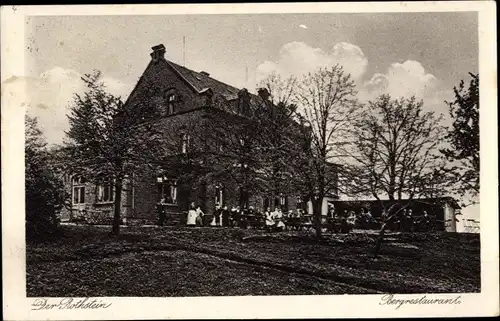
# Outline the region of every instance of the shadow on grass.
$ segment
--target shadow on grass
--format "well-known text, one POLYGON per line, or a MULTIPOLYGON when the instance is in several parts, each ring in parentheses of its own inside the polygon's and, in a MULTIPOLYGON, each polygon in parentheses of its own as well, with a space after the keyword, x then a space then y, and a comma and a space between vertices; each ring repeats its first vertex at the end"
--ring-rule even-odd
POLYGON ((32 267, 45 262, 80 261, 89 261, 129 254, 142 261, 142 256, 136 253, 155 252, 162 256, 162 252, 202 254, 226 260, 247 264, 250 269, 258 269, 267 268, 300 275, 327 280, 359 288, 356 293, 374 293, 379 292, 402 293, 450 292, 476 292, 480 286, 479 237, 450 235, 445 233, 437 234, 410 234, 392 235, 382 247, 379 257, 375 258, 370 255, 377 235, 354 234, 339 234, 327 235, 318 243, 312 234, 290 232, 268 233, 260 231, 229 229, 191 228, 142 228, 138 227, 124 229, 118 238, 108 238, 109 228, 72 226, 64 230, 64 236, 54 243, 27 247, 27 264, 32 267))

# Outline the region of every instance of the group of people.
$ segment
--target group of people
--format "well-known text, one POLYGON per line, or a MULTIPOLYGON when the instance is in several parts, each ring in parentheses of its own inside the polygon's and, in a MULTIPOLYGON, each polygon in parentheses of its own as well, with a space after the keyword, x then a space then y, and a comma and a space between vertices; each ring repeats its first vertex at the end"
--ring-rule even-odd
MULTIPOLYGON (((267 229, 272 230, 284 230, 286 227, 284 217, 284 215, 280 207, 278 207, 275 209, 276 210, 271 212, 270 208, 267 208, 264 214, 265 218, 265 225, 267 229)), ((290 210, 289 214, 293 214, 291 212, 290 210)))
POLYGON ((280 208, 276 208, 272 213, 269 207, 264 213, 258 211, 252 206, 242 209, 238 206, 233 206, 230 210, 227 206, 217 205, 214 211, 214 217, 210 225, 224 227, 235 227, 246 228, 252 225, 258 226, 262 225, 261 223, 270 229, 274 228, 282 230, 285 229, 285 216, 280 208))
MULTIPOLYGON (((252 206, 246 209, 241 210, 239 206, 233 206, 230 210, 227 205, 216 205, 215 209, 214 209, 212 221, 208 223, 210 226, 225 227, 239 227, 243 217, 248 216, 257 215, 252 206)), ((208 222, 204 222, 203 218, 205 215, 200 206, 196 206, 192 202, 188 211, 186 223, 187 226, 202 226, 208 222)))
POLYGON ((189 226, 203 226, 203 216, 206 214, 202 211, 200 206, 196 206, 194 202, 192 204, 191 202, 187 215, 186 225, 189 226))
POLYGON ((269 230, 285 230, 287 222, 292 218, 299 219, 304 215, 302 209, 297 209, 295 212, 291 210, 286 213, 284 213, 280 207, 276 207, 273 212, 269 207, 263 213, 251 206, 243 209, 238 206, 233 206, 230 208, 226 205, 216 205, 211 222, 207 222, 202 219, 205 215, 200 206, 196 206, 195 203, 191 203, 190 207, 187 213, 186 226, 202 226, 206 224, 210 226, 219 227, 233 227, 246 228, 251 226, 256 227, 263 227, 269 230))
POLYGON ((347 233, 352 230, 359 221, 360 217, 352 210, 348 211, 346 210, 342 213, 338 213, 332 205, 330 205, 328 211, 327 219, 328 225, 332 231, 336 232, 347 233))
MULTIPOLYGON (((187 214, 186 223, 187 226, 203 226, 203 216, 206 214, 202 211, 200 206, 196 206, 194 202, 190 204, 189 209, 187 214)), ((161 226, 165 225, 167 218, 167 210, 166 203, 164 197, 157 203, 158 221, 158 225, 161 226)))
MULTIPOLYGON (((220 227, 233 227, 246 228, 250 226, 254 227, 265 228, 269 230, 276 231, 298 228, 307 224, 312 225, 312 215, 308 215, 301 209, 297 209, 293 211, 284 212, 280 207, 276 207, 273 211, 269 207, 263 212, 257 210, 251 206, 243 209, 238 206, 233 206, 230 208, 226 205, 219 204, 215 207, 212 220, 209 222, 204 221, 205 213, 194 202, 190 204, 186 219, 186 226, 202 226, 206 224, 211 226, 220 227)), ((356 227, 363 229, 379 228, 382 221, 389 219, 386 213, 382 212, 380 217, 375 218, 370 212, 363 207, 358 214, 353 210, 336 211, 333 205, 328 208, 328 214, 322 223, 335 232, 347 233, 356 227)), ((412 209, 403 209, 396 215, 387 222, 389 230, 398 230, 403 232, 424 231, 432 230, 435 219, 435 217, 430 215, 424 209, 420 216, 413 215, 412 209)), ((163 199, 158 204, 158 208, 159 218, 158 225, 163 226, 166 222, 166 207, 163 199)))
POLYGON ((364 229, 368 229, 379 228, 382 221, 386 221, 388 225, 389 230, 406 232, 421 231, 426 231, 432 229, 432 223, 435 219, 435 217, 431 217, 426 210, 422 211, 421 215, 414 215, 412 209, 404 209, 400 211, 390 219, 388 217, 386 212, 381 212, 381 217, 377 218, 374 217, 369 210, 362 208, 358 214, 353 210, 346 211, 345 209, 342 215, 337 214, 332 206, 329 210, 329 217, 334 220, 337 220, 346 225, 351 229, 355 226, 364 229))
POLYGON ((425 209, 420 216, 414 216, 412 209, 403 209, 396 218, 393 224, 394 229, 398 229, 403 232, 428 231, 433 229, 433 222, 435 222, 435 217, 431 217, 425 209))

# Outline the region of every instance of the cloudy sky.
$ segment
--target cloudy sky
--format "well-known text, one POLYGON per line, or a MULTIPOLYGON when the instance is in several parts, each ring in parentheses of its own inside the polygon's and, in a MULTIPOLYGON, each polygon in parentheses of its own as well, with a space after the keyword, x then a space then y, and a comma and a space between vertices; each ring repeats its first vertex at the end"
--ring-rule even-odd
POLYGON ((162 43, 167 47, 167 59, 183 64, 183 36, 186 40, 185 61, 187 67, 198 71, 205 70, 213 77, 234 85, 255 90, 257 81, 269 73, 275 71, 285 76, 302 74, 320 67, 341 63, 357 81, 360 99, 367 100, 383 92, 398 96, 416 94, 425 100, 428 109, 446 113, 445 99, 450 98, 452 88, 470 72, 478 72, 478 59, 477 13, 456 13, 285 14, 223 15, 117 16, 36 16, 26 20, 26 74, 8 79, 8 83, 24 83, 29 87, 29 113, 38 116, 49 143, 60 143, 67 125, 65 114, 73 94, 83 90, 79 75, 100 69, 111 91, 126 97, 148 64, 151 46, 162 43))
POLYGON ((271 72, 275 71, 285 76, 301 74, 340 62, 356 81, 360 99, 368 100, 381 93, 389 93, 394 96, 416 95, 423 99, 427 109, 447 114, 447 108, 443 101, 452 97, 452 89, 460 80, 468 77, 468 72, 478 72, 478 20, 476 12, 442 13, 438 13, 288 14, 217 15, 98 16, 38 16, 28 18, 25 23, 26 69, 23 75, 2 75, 3 86, 11 89, 13 99, 23 96, 15 94, 25 92, 29 95, 16 103, 28 106, 28 112, 37 117, 49 144, 61 143, 68 125, 66 114, 74 93, 81 93, 84 88, 79 76, 95 69, 101 70, 110 91, 126 98, 149 62, 151 47, 161 43, 167 47, 167 59, 183 64, 183 36, 186 40, 185 61, 187 68, 207 71, 215 78, 236 86, 255 90, 257 82, 271 72))

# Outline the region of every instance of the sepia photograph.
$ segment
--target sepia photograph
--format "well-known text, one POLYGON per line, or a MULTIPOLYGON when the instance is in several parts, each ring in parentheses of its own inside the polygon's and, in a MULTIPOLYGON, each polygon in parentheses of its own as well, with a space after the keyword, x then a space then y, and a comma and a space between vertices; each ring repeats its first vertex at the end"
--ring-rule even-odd
MULTIPOLYGON (((375 12, 279 12, 191 13, 186 11, 169 15, 168 4, 158 13, 95 14, 72 12, 22 16, 22 73, 7 73, 2 56, 2 114, 6 103, 22 111, 24 134, 18 141, 24 161, 24 212, 3 213, 20 217, 25 248, 22 254, 26 301, 30 310, 106 309, 113 304, 104 298, 187 298, 358 295, 378 295, 375 305, 450 305, 459 305, 464 295, 484 292, 483 234, 485 215, 498 217, 498 208, 480 212, 484 146, 480 149, 480 98, 483 93, 480 83, 480 20, 478 10, 375 12), (400 302, 396 295, 411 295, 416 301, 400 302), (442 299, 428 294, 447 294, 442 299)), ((489 249, 487 255, 498 255, 498 248, 489 249)))

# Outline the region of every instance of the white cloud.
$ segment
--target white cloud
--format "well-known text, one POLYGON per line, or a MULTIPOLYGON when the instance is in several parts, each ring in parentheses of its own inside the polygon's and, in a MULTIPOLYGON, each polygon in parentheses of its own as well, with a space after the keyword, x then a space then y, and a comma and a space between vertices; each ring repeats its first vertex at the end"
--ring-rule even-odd
POLYGON ((359 100, 366 101, 373 99, 382 94, 389 94, 392 98, 409 97, 413 95, 424 101, 424 109, 427 111, 433 111, 444 116, 443 125, 449 125, 451 120, 448 116, 448 108, 445 101, 453 98, 453 92, 451 89, 443 88, 439 80, 433 75, 427 72, 420 62, 409 60, 402 63, 395 63, 391 64, 385 73, 375 73, 370 79, 359 85, 359 100))
MULTIPOLYGON (((64 135, 64 131, 68 129, 68 121, 66 115, 72 102, 75 93, 81 94, 85 92, 85 84, 81 79, 82 75, 76 71, 57 67, 44 72, 38 77, 12 77, 3 82, 4 88, 2 95, 7 106, 25 108, 28 114, 38 118, 40 127, 46 138, 49 144, 58 144, 62 142, 64 135)), ((103 81, 110 92, 116 95, 120 95, 125 98, 130 92, 131 88, 130 86, 110 77, 103 77, 103 81)))
POLYGON ((261 80, 266 77, 269 73, 274 72, 278 73, 285 77, 292 76, 301 76, 322 67, 330 67, 338 63, 342 65, 347 72, 351 73, 354 79, 358 79, 365 73, 368 62, 362 51, 358 46, 348 43, 343 42, 335 44, 330 52, 326 52, 319 48, 314 48, 302 42, 291 42, 283 46, 280 51, 278 60, 274 62, 270 61, 265 61, 258 66, 257 71, 257 81, 261 80))
POLYGON ((420 62, 412 60, 407 60, 403 62, 396 62, 389 65, 385 72, 379 72, 372 75, 366 75, 368 61, 361 48, 353 44, 343 42, 334 44, 331 51, 327 52, 320 48, 314 48, 302 42, 292 42, 283 46, 280 50, 277 61, 265 61, 258 66, 256 76, 258 82, 271 73, 276 72, 283 77, 304 75, 309 72, 313 72, 321 67, 330 67, 337 63, 341 64, 347 72, 351 73, 357 85, 358 98, 363 102, 373 99, 382 94, 389 94, 394 98, 414 96, 424 101, 424 110, 433 111, 445 115, 443 125, 449 125, 451 120, 448 116, 448 108, 444 101, 452 99, 453 93, 450 88, 443 88, 441 83, 435 76, 428 72, 420 62))
POLYGON ((391 64, 384 73, 376 73, 369 77, 366 73, 368 61, 361 48, 353 44, 344 42, 336 43, 329 52, 319 48, 314 48, 302 42, 292 42, 285 45, 280 49, 278 61, 265 61, 257 67, 257 81, 261 80, 274 71, 284 77, 293 76, 300 76, 316 70, 321 67, 330 67, 338 63, 342 65, 346 71, 350 73, 357 84, 360 100, 365 101, 376 97, 381 94, 387 93, 394 97, 407 97, 413 95, 423 99, 427 105, 434 106, 443 111, 445 97, 448 98, 450 93, 439 88, 439 81, 435 76, 427 72, 420 62, 411 60, 391 64))
POLYGON ((299 27, 304 29, 308 29, 308 27, 306 25, 302 24, 300 25, 299 26, 299 27))
POLYGON ((387 93, 394 97, 407 97, 413 95, 424 98, 436 91, 438 87, 439 83, 435 76, 426 72, 424 68, 418 61, 408 60, 402 63, 394 63, 390 66, 385 74, 377 73, 373 75, 370 79, 363 84, 362 89, 363 98, 369 99, 383 93, 387 93))

